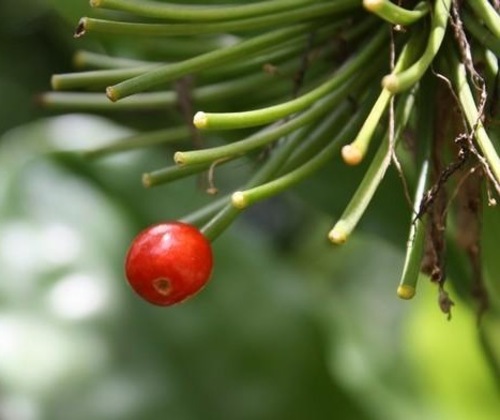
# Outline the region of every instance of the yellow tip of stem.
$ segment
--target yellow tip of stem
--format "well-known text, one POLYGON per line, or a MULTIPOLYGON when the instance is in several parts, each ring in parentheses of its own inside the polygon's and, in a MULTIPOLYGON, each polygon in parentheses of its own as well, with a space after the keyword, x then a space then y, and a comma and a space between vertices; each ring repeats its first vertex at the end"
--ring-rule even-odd
POLYGON ((357 165, 363 160, 363 154, 359 147, 353 143, 343 146, 343 147, 341 151, 342 157, 345 163, 352 166, 357 165))
POLYGON ((245 196, 244 192, 238 191, 233 193, 231 197, 232 205, 237 208, 239 209, 243 209, 247 207, 248 205, 248 201, 246 197, 245 196))
POLYGON ((399 84, 399 79, 396 75, 392 74, 391 74, 384 76, 382 80, 382 87, 383 87, 392 93, 396 93, 399 91, 399 87, 400 83, 399 84))
POLYGON ((398 297, 402 299, 408 300, 413 298, 416 292, 415 287, 408 285, 403 285, 405 284, 398 286, 397 293, 398 297))
POLYGON ((119 98, 119 96, 116 90, 113 86, 111 86, 106 88, 106 95, 112 102, 116 102, 119 98))
POLYGON ((183 152, 175 152, 173 159, 176 164, 181 165, 185 164, 185 157, 183 152))
POLYGON ((59 79, 58 75, 52 75, 51 78, 51 86, 53 90, 59 90, 59 82, 58 84, 59 79))
POLYGON ((342 221, 339 221, 328 234, 328 239, 334 244, 339 245, 343 244, 347 241, 349 234, 346 224, 342 221))
POLYGON ((366 10, 371 11, 376 11, 380 9, 383 4, 383 0, 363 0, 363 5, 366 10))
POLYGON ((206 128, 208 124, 206 114, 202 111, 200 111, 195 114, 193 119, 193 123, 195 127, 201 129, 206 128))
POLYGON ((73 35, 74 37, 75 38, 79 38, 85 35, 86 31, 87 21, 87 19, 88 18, 84 17, 80 19, 78 24, 73 35))
POLYGON ((90 2, 89 2, 91 7, 100 7, 101 5, 101 0, 90 0, 90 2))
POLYGON ((142 176, 142 182, 143 186, 147 188, 151 187, 151 177, 148 173, 144 173, 142 176))

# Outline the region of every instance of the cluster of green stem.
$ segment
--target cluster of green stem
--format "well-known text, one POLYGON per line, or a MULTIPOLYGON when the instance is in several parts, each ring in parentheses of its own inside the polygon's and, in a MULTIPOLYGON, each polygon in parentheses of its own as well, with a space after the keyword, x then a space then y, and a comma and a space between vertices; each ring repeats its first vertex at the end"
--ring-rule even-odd
POLYGON ((414 190, 406 259, 398 295, 406 300, 414 295, 424 249, 427 219, 420 211, 426 192, 434 181, 430 177, 429 160, 435 133, 431 105, 436 99, 429 79, 446 80, 464 116, 465 130, 472 144, 478 144, 477 156, 496 189, 500 184, 500 161, 485 118, 485 98, 490 76, 497 73, 500 48, 500 17, 487 0, 477 0, 465 3, 443 0, 404 2, 405 7, 388 0, 281 0, 252 2, 236 1, 229 5, 176 4, 149 0, 90 0, 99 17, 83 17, 76 28, 75 37, 94 36, 112 44, 114 39, 130 39, 130 57, 116 57, 89 51, 78 51, 74 57, 78 72, 54 75, 52 81, 53 91, 40 96, 40 102, 48 108, 96 112, 170 111, 171 119, 155 131, 137 134, 105 147, 82 152, 92 157, 159 144, 181 143, 186 145, 173 154, 174 165, 144 173, 143 184, 150 187, 208 171, 235 160, 249 157, 258 168, 243 186, 182 219, 199 225, 206 236, 214 241, 241 212, 255 203, 278 194, 301 182, 340 155, 348 165, 359 165, 373 147, 377 148, 356 191, 327 236, 337 245, 346 242, 365 212, 392 162, 398 163, 399 144, 405 132, 417 130, 417 152, 408 154, 409 172, 418 173, 418 182, 408 181, 414 190), (203 148, 188 145, 200 132, 209 139, 224 137, 223 130, 247 129, 238 140, 203 148), (471 59, 483 59, 485 75, 478 78, 471 59), (179 110, 193 120, 191 127, 177 124, 179 110), (227 112, 212 112, 222 105, 237 108, 227 112), (179 87, 185 80, 195 80, 186 91, 179 87), (256 158, 253 152, 267 150, 266 158, 256 158), (109 19, 118 15, 123 20, 109 19))

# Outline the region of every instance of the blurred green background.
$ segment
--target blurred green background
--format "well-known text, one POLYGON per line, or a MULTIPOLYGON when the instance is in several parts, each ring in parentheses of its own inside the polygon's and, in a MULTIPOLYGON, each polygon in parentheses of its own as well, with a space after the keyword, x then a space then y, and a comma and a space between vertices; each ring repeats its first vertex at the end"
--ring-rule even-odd
MULTIPOLYGON (((83 43, 71 37, 78 17, 87 13, 87 1, 0 0, 0 420, 245 419, 490 419, 497 419, 500 408, 497 386, 479 339, 473 310, 451 291, 456 304, 451 322, 437 309, 435 288, 423 279, 415 300, 403 303, 394 296, 403 261, 402 249, 376 235, 373 228, 356 234, 342 249, 328 246, 325 237, 333 216, 290 196, 261 206, 237 223, 215 243, 216 266, 212 281, 202 294, 180 306, 167 309, 151 307, 132 294, 125 283, 121 264, 130 240, 139 229, 156 221, 183 216, 207 200, 192 179, 148 191, 141 188, 140 177, 145 168, 157 168, 171 161, 167 150, 131 152, 89 163, 53 159, 50 150, 90 146, 128 133, 131 129, 100 116, 79 114, 55 115, 37 108, 33 99, 37 92, 50 90, 50 74, 70 71, 72 52, 83 43), (284 205, 293 210, 287 219, 282 218, 284 205), (263 215, 280 223, 262 224, 263 215)), ((489 319, 490 334, 499 337, 499 319, 489 319)), ((379 201, 377 212, 390 212, 382 206, 379 201)))

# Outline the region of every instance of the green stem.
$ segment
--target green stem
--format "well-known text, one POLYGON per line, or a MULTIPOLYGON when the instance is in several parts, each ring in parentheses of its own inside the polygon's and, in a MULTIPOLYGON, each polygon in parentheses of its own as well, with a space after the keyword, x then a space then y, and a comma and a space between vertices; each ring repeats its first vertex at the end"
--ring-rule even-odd
POLYGON ((421 205, 430 181, 430 165, 431 147, 434 129, 435 97, 435 81, 433 77, 429 76, 424 79, 417 98, 417 114, 416 127, 417 131, 416 135, 419 140, 417 159, 421 162, 419 179, 415 193, 413 206, 412 219, 407 245, 404 265, 399 285, 397 291, 397 295, 402 299, 411 299, 415 295, 417 282, 421 271, 422 258, 424 253, 427 221, 428 217, 425 213, 419 218, 414 217, 420 213, 421 205))
POLYGON ((73 57, 73 63, 76 68, 114 69, 145 67, 158 65, 161 64, 134 59, 119 57, 112 57, 108 55, 96 53, 90 51, 80 50, 75 53, 73 57))
POLYGON ((253 18, 234 20, 227 20, 211 23, 179 23, 173 24, 151 23, 137 23, 99 19, 85 17, 81 19, 75 33, 76 38, 91 32, 122 35, 145 36, 185 36, 213 34, 228 32, 243 32, 272 27, 282 27, 296 22, 304 23, 309 20, 328 17, 334 17, 331 15, 342 13, 357 7, 353 0, 342 0, 334 2, 325 2, 274 14, 265 15, 253 18))
POLYGON ((232 196, 232 202, 233 206, 239 209, 243 209, 257 202, 275 195, 302 181, 318 170, 323 166, 330 161, 341 145, 357 128, 366 114, 368 106, 364 105, 362 109, 346 123, 341 132, 324 148, 322 152, 314 157, 304 164, 294 170, 267 183, 242 191, 236 191, 232 196))
POLYGON ((307 31, 311 29, 310 25, 299 25, 288 28, 276 30, 241 42, 235 45, 209 52, 181 62, 165 65, 149 72, 122 82, 116 85, 108 87, 106 91, 107 96, 113 101, 135 94, 181 77, 188 74, 192 74, 234 60, 239 60, 254 52, 263 51, 293 36, 300 35, 306 36, 307 31))
MULTIPOLYGON (((313 138, 312 143, 325 143, 327 139, 331 141, 331 132, 337 132, 336 128, 340 126, 345 129, 345 124, 341 124, 348 115, 350 107, 345 103, 333 109, 331 116, 327 120, 329 124, 321 124, 320 129, 317 129, 310 133, 309 127, 303 127, 303 129, 296 132, 281 145, 273 151, 270 158, 254 175, 246 184, 245 188, 252 188, 270 180, 278 173, 282 170, 284 163, 289 159, 295 162, 301 162, 308 158, 309 151, 307 148, 299 152, 299 156, 296 155, 298 145, 303 142, 304 137, 308 137, 308 142, 313 137, 321 136, 323 139, 313 138), (289 157, 293 154, 293 158, 289 157)), ((202 231, 208 237, 213 240, 223 232, 239 214, 244 209, 239 209, 230 204, 228 204, 212 219, 203 227, 202 231)))
POLYGON ((121 69, 101 70, 79 72, 64 74, 56 74, 52 76, 51 81, 52 88, 55 90, 67 90, 91 87, 95 89, 104 87, 112 83, 118 82, 145 74, 153 68, 158 66, 147 65, 149 66, 145 66, 121 69))
MULTIPOLYGON (((389 142, 389 133, 387 133, 364 176, 361 182, 342 215, 328 235, 330 241, 336 244, 341 244, 345 242, 354 229, 361 218, 372 199, 380 184, 390 164, 393 151, 389 142)), ((414 97, 411 93, 408 97, 403 99, 396 114, 395 121, 396 130, 394 134, 394 141, 397 142, 403 130, 406 126, 412 112, 414 103, 414 97)))
POLYGON ((453 73, 454 83, 457 90, 461 106, 469 125, 474 132, 474 136, 485 158, 489 168, 496 182, 497 191, 500 185, 500 159, 495 148, 486 131, 482 122, 483 115, 480 115, 476 105, 474 99, 471 89, 467 81, 465 66, 458 60, 457 55, 451 52, 448 54, 449 64, 453 73))
MULTIPOLYGON (((98 93, 49 92, 38 96, 38 102, 47 108, 68 110, 67 108, 82 110, 114 111, 144 109, 159 109, 176 104, 178 93, 171 91, 165 92, 141 93, 124 99, 118 102, 111 102, 104 94, 98 93)), ((273 82, 273 78, 268 74, 261 72, 252 75, 201 87, 193 90, 192 95, 195 102, 205 102, 233 98, 243 93, 263 88, 263 84, 273 82)), ((294 72, 296 65, 294 61, 290 61, 280 66, 280 73, 286 76, 294 72)))
MULTIPOLYGON (((215 6, 211 5, 185 5, 170 3, 162 3, 145 0, 138 1, 130 0, 90 0, 91 7, 113 9, 128 12, 135 15, 159 19, 163 19, 187 21, 199 22, 216 21, 223 21, 231 19, 237 19, 263 15, 274 13, 304 5, 310 4, 312 0, 283 0, 265 1, 249 4, 225 6, 219 5, 215 6)), ((349 2, 354 4, 357 2, 351 1, 349 2)))
POLYGON ((416 22, 429 13, 430 8, 427 2, 423 1, 417 4, 413 10, 410 10, 400 7, 388 0, 363 0, 363 4, 364 8, 380 17, 381 18, 395 25, 408 26, 416 22))
MULTIPOLYGON (((225 207, 230 203, 230 196, 226 195, 214 201, 179 219, 182 222, 194 225, 199 226, 204 223, 208 222, 218 213, 225 207)), ((210 238, 211 241, 215 238, 210 238)))
MULTIPOLYGON (((400 283, 397 290, 397 295, 402 299, 411 299, 415 295, 417 282, 420 274, 421 268, 422 258, 424 250, 426 231, 426 215, 422 215, 421 219, 417 219, 412 222, 408 239, 406 255, 400 283)), ((429 161, 425 160, 422 165, 414 201, 414 214, 418 213, 428 183, 429 173, 429 161)))
POLYGON ((467 2, 467 5, 473 9, 477 17, 479 17, 493 34, 497 39, 500 38, 500 17, 497 11, 493 7, 487 0, 471 0, 467 2))
POLYGON ((196 114, 194 118, 194 123, 197 128, 202 129, 231 129, 261 125, 273 122, 310 107, 328 93, 340 86, 356 72, 365 67, 372 60, 374 55, 380 55, 380 50, 386 40, 386 31, 379 31, 362 49, 353 54, 353 58, 342 67, 326 82, 314 89, 296 99, 273 106, 245 112, 217 113, 206 113, 201 111, 196 114))
MULTIPOLYGON (((366 154, 374 132, 393 95, 388 89, 383 88, 378 98, 359 132, 353 142, 347 145, 342 148, 342 155, 345 162, 350 165, 356 165, 360 163, 366 154)), ((417 54, 419 54, 422 43, 422 39, 416 32, 406 44, 401 52, 395 65, 393 73, 400 72, 407 68, 414 59, 417 54)))
POLYGON ((500 57, 500 38, 495 36, 477 21, 475 17, 471 16, 469 12, 463 11, 462 16, 463 21, 466 28, 472 35, 476 40, 494 53, 498 57, 500 57))
POLYGON ((131 136, 101 147, 83 151, 82 156, 89 158, 96 158, 120 152, 128 151, 140 148, 184 140, 190 137, 189 128, 185 126, 165 129, 150 132, 142 133, 131 136))
POLYGON ((202 172, 206 170, 210 167, 210 164, 200 164, 194 165, 181 167, 177 166, 171 166, 147 173, 144 173, 142 177, 142 182, 145 187, 148 188, 171 182, 180 179, 202 172))
MULTIPOLYGON (((212 162, 224 158, 241 155, 277 140, 282 137, 299 128, 309 124, 319 119, 331 109, 341 103, 348 95, 357 90, 356 87, 361 85, 367 78, 372 76, 372 72, 366 71, 364 74, 343 84, 340 88, 335 91, 330 93, 316 103, 315 105, 294 118, 276 127, 268 127, 245 139, 226 145, 203 150, 180 152, 175 153, 174 160, 179 164, 191 164, 207 162, 212 162)), ((377 67, 373 65, 372 70, 377 67)))
POLYGON ((426 49, 421 57, 411 66, 405 70, 385 76, 382 81, 382 85, 392 93, 397 93, 408 89, 420 80, 432 62, 438 51, 442 43, 445 34, 452 0, 436 0, 432 18, 431 29, 426 49))

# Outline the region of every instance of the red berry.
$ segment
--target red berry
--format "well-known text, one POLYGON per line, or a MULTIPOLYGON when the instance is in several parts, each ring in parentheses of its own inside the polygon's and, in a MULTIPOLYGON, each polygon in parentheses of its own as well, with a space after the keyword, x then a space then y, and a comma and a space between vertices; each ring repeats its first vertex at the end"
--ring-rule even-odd
POLYGON ((182 301, 199 291, 209 280, 213 264, 212 252, 210 243, 196 227, 180 222, 168 222, 151 226, 137 235, 131 245, 126 258, 125 269, 128 282, 137 294, 152 304, 163 306, 171 305, 182 301))

